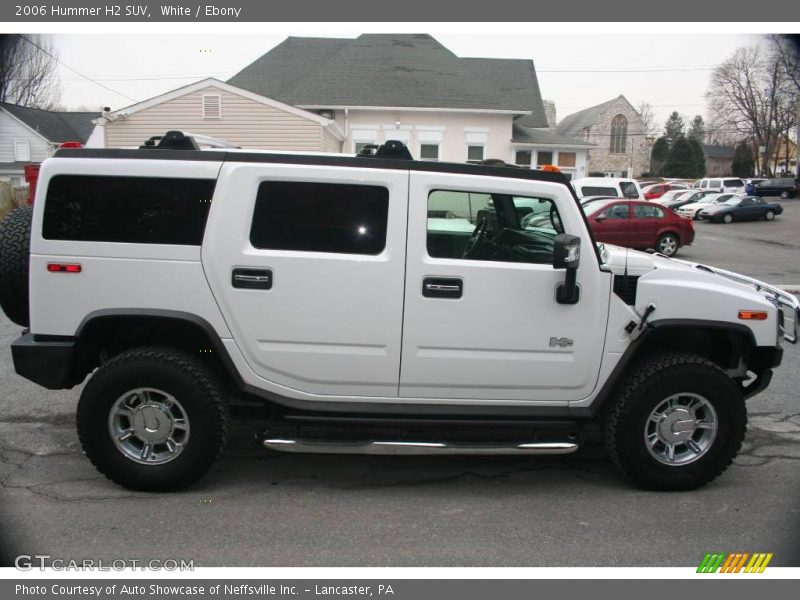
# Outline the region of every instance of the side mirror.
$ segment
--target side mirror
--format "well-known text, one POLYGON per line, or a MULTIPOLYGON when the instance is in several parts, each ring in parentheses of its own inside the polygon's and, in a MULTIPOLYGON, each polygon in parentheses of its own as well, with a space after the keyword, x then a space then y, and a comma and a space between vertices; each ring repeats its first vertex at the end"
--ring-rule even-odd
POLYGON ((561 304, 576 304, 579 299, 579 289, 576 283, 576 274, 580 261, 580 251, 581 241, 579 237, 564 233, 556 234, 554 242, 553 268, 558 269, 566 269, 566 280, 557 286, 556 293, 556 301, 561 304))

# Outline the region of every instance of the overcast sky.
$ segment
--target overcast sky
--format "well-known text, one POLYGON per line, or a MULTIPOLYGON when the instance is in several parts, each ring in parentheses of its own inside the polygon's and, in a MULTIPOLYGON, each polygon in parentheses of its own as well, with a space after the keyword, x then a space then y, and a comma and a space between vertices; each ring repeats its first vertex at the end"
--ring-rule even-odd
MULTIPOLYGON (((658 123, 662 123, 673 109, 685 115, 706 114, 705 94, 712 68, 740 46, 760 43, 761 37, 730 34, 623 35, 619 34, 485 35, 429 32, 458 56, 532 59, 536 65, 542 97, 556 102, 558 118, 623 94, 635 105, 645 100, 653 105, 658 123)), ((62 66, 60 70, 63 90, 62 103, 68 110, 83 106, 93 109, 106 106, 117 109, 209 76, 225 80, 283 40, 288 35, 301 36, 310 34, 299 29, 285 35, 133 34, 97 35, 54 35, 53 40, 62 62, 124 95, 118 94, 85 80, 62 66)))

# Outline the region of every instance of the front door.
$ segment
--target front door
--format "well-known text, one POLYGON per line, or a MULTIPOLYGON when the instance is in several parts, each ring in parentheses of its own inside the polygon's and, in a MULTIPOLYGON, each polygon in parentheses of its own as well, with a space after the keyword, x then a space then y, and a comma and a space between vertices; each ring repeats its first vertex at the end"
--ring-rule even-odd
POLYGON ((555 183, 449 174, 412 173, 410 178, 408 235, 402 360, 400 374, 400 395, 404 398, 459 399, 469 401, 531 401, 560 404, 588 397, 597 383, 607 320, 611 275, 601 271, 578 206, 566 186, 555 183), (581 265, 577 276, 581 297, 576 305, 557 304, 556 287, 565 279, 565 272, 552 267, 553 241, 558 230, 582 237, 581 265))

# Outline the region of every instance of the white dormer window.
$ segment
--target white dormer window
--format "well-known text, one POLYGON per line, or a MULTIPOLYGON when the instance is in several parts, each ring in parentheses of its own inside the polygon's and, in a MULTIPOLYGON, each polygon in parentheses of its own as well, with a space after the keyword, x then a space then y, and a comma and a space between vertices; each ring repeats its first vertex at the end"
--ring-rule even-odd
POLYGON ((217 119, 221 118, 221 94, 204 94, 202 97, 202 117, 205 119, 217 119))

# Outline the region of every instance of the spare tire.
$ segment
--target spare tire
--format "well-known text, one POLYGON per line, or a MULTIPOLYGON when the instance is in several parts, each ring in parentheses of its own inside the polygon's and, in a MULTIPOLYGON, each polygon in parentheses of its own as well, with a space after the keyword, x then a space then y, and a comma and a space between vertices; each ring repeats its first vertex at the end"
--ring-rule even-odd
POLYGON ((28 326, 30 322, 29 311, 29 266, 32 206, 22 206, 10 212, 0 225, 0 307, 9 319, 20 326, 28 326))

